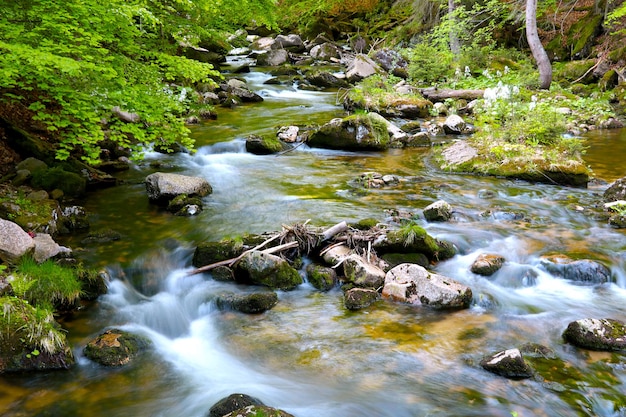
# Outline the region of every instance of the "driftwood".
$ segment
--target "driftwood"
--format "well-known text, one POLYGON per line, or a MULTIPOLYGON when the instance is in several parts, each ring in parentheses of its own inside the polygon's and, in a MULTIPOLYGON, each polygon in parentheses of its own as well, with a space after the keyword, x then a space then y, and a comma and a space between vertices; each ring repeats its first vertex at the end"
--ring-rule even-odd
MULTIPOLYGON (((187 275, 194 275, 214 269, 221 266, 232 266, 243 258, 246 254, 260 249, 276 239, 285 237, 285 233, 279 233, 251 249, 245 251, 238 256, 230 259, 224 260, 200 267, 187 273, 187 275)), ((342 232, 348 229, 348 225, 344 220, 321 233, 320 236, 324 242, 325 241, 342 232)), ((260 251, 266 254, 271 254, 298 247, 304 243, 301 238, 293 241, 260 251)), ((291 227, 282 225, 286 230, 284 231, 294 234, 297 238, 299 237, 300 229, 306 226, 307 221, 304 225, 291 227)), ((307 250, 309 250, 311 245, 307 243, 307 250)))
POLYGON ((460 90, 444 89, 439 89, 435 87, 430 87, 432 88, 421 89, 420 93, 427 99, 434 102, 439 102, 444 101, 447 99, 459 99, 472 100, 482 98, 484 94, 484 90, 478 90, 464 89, 460 90))

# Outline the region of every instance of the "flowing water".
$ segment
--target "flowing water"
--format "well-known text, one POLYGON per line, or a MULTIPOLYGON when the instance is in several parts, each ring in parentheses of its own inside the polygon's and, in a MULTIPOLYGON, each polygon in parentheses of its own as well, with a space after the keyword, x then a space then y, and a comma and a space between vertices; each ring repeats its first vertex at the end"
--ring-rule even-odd
MULTIPOLYGON (((64 321, 79 364, 68 372, 0 376, 0 408, 5 416, 204 416, 217 400, 234 392, 246 393, 298 417, 341 416, 626 416, 626 356, 586 351, 565 344, 560 336, 570 321, 588 317, 608 317, 626 321, 626 235, 579 209, 597 203, 606 183, 583 189, 447 174, 429 165, 429 149, 392 150, 373 153, 351 153, 301 147, 283 155, 257 156, 244 152, 246 135, 271 133, 280 125, 321 123, 344 114, 337 102, 337 93, 300 91, 294 86, 264 86, 269 75, 254 71, 245 78, 266 102, 220 111, 218 119, 192 128, 199 150, 193 155, 148 154, 146 161, 121 175, 124 185, 94 193, 86 203, 93 231, 110 228, 122 234, 121 240, 94 247, 81 245, 79 235, 66 242, 91 265, 108 269, 114 278, 106 295, 90 308, 64 321), (188 276, 194 247, 199 242, 231 236, 280 230, 282 224, 309 222, 318 226, 373 217, 385 223, 394 209, 419 217, 422 208, 442 198, 455 208, 454 222, 438 224, 422 223, 431 235, 457 244, 460 254, 434 268, 472 287, 475 302, 467 311, 441 312, 384 301, 357 313, 345 310, 339 288, 323 294, 306 284, 291 292, 280 292, 277 307, 257 316, 217 310, 213 297, 222 290, 250 291, 245 287, 214 281, 209 274, 188 276), (162 170, 206 177, 215 192, 204 199, 206 209, 196 217, 176 217, 148 204, 143 181, 158 161, 162 170), (82 357, 82 347, 106 326, 118 326, 150 337, 155 348, 126 368, 106 370, 82 357), (536 364, 541 377, 515 382, 487 373, 477 364, 483 356, 529 342, 540 343, 554 349, 559 359, 536 364), (539 256, 554 253, 601 261, 611 268, 614 283, 583 287, 553 276, 540 269, 539 256), (398 175, 404 180, 395 187, 364 192, 350 187, 348 182, 366 170, 398 175), (501 253, 508 260, 503 270, 490 279, 469 273, 469 266, 479 253, 501 253)), ((587 160, 599 178, 609 182, 625 175, 626 131, 589 134, 587 160)))

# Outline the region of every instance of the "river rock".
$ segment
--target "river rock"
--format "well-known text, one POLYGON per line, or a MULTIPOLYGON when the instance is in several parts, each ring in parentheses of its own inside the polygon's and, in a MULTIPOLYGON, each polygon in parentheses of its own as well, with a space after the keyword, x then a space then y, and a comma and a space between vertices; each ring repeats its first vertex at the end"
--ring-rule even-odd
POLYGON ((35 249, 35 243, 32 237, 19 226, 17 224, 7 220, 0 219, 0 259, 5 263, 13 263, 23 256, 31 255, 35 249))
POLYGON ((303 283, 303 281, 297 270, 290 266, 289 263, 280 257, 271 254, 267 254, 260 251, 252 251, 245 254, 237 264, 235 271, 235 279, 240 282, 266 286, 273 289, 286 290, 291 290, 303 283))
POLYGON ((348 290, 344 293, 344 304, 347 309, 352 311, 362 309, 368 307, 376 301, 380 299, 380 294, 376 290, 368 288, 359 288, 355 287, 348 290))
POLYGON ((48 165, 44 162, 36 158, 32 157, 29 157, 18 163, 15 167, 17 171, 24 170, 28 171, 31 174, 38 171, 43 171, 48 169, 48 165))
POLYGON ((294 416, 282 410, 266 406, 260 405, 250 405, 239 409, 235 410, 223 416, 224 417, 294 417, 294 416))
POLYGON ((431 204, 424 208, 423 213, 427 221, 439 221, 444 222, 450 220, 452 217, 452 208, 450 204, 443 200, 439 200, 431 204))
POLYGON ((346 77, 349 82, 354 83, 377 73, 381 71, 381 68, 370 58, 366 55, 362 54, 357 54, 352 62, 348 66, 346 72, 346 77))
POLYGON ((339 59, 341 56, 341 50, 334 44, 329 42, 325 42, 325 43, 313 46, 310 50, 309 53, 311 57, 317 60, 328 61, 334 58, 339 59))
POLYGON ((276 293, 271 291, 265 291, 248 294, 225 293, 219 294, 216 300, 216 303, 219 308, 230 308, 237 311, 249 314, 256 314, 272 309, 278 302, 278 297, 276 293))
POLYGON ((279 35, 274 39, 274 43, 271 44, 271 49, 276 50, 281 49, 285 49, 291 52, 295 52, 297 53, 304 52, 306 49, 302 40, 300 36, 296 34, 290 34, 288 35, 279 35))
POLYGON ((372 264, 362 257, 356 254, 352 254, 345 258, 343 262, 343 269, 345 277, 345 281, 362 288, 369 288, 378 289, 385 283, 385 272, 377 266, 372 264))
POLYGON ((307 279, 310 284, 317 289, 321 291, 328 291, 332 289, 337 283, 337 274, 334 269, 324 266, 311 263, 306 268, 306 273, 307 279))
POLYGON ((445 133, 448 134, 452 134, 456 135, 465 133, 466 128, 466 124, 464 120, 460 116, 456 115, 449 115, 444 122, 442 126, 445 133))
POLYGON ((249 135, 246 139, 246 151, 253 154, 258 155, 266 155, 273 154, 279 152, 283 149, 283 145, 278 138, 274 137, 264 137, 257 135, 249 135))
POLYGON ((322 257, 324 261, 328 265, 333 267, 340 263, 344 259, 352 253, 351 249, 347 246, 342 244, 343 245, 334 246, 327 250, 322 252, 322 257))
POLYGON ((284 126, 279 128, 277 134, 277 138, 282 141, 288 143, 293 143, 298 140, 299 126, 284 126))
POLYGON ((567 328, 563 334, 563 338, 568 342, 576 346, 593 350, 608 351, 626 351, 626 323, 617 320, 606 318, 602 319, 586 318, 569 323, 567 328))
POLYGON ((456 250, 454 246, 448 242, 442 241, 434 238, 427 233, 425 229, 417 225, 412 225, 399 230, 389 230, 384 237, 373 242, 373 246, 379 254, 383 255, 387 253, 421 253, 427 256, 430 261, 438 261, 448 259, 456 254, 456 250))
POLYGON ((470 267, 471 272, 480 275, 487 276, 491 276, 503 266, 505 259, 503 256, 496 254, 480 254, 470 267))
POLYGON ((236 97, 240 101, 244 103, 252 103, 261 102, 265 100, 259 95, 255 93, 246 87, 229 87, 227 91, 228 95, 236 97))
POLYGON ((235 393, 237 394, 232 394, 220 400, 210 408, 208 417, 222 417, 231 412, 245 407, 254 405, 259 406, 264 405, 263 402, 256 398, 245 394, 235 393))
POLYGON ((212 187, 205 178, 187 176, 178 174, 157 172, 146 176, 145 183, 149 200, 154 203, 161 204, 165 204, 179 195, 184 194, 190 197, 204 197, 212 192, 212 187))
POLYGON ((397 68, 401 68, 405 69, 408 67, 408 63, 400 53, 393 49, 389 48, 377 49, 373 56, 373 60, 381 67, 386 71, 391 73, 397 68))
POLYGON ((610 202, 622 200, 626 200, 626 176, 617 180, 608 187, 603 194, 603 200, 606 202, 610 202))
POLYGON ((431 273, 421 266, 414 264, 403 263, 393 268, 386 275, 382 295, 395 300, 413 304, 422 304, 437 309, 445 309, 468 308, 472 300, 472 292, 470 288, 450 278, 437 274, 431 273))
POLYGON ((520 379, 529 378, 533 376, 532 368, 526 363, 519 349, 509 349, 489 356, 483 359, 480 363, 483 368, 488 371, 511 379, 520 379))
POLYGON ((612 281, 611 271, 604 265, 596 261, 586 259, 578 260, 574 260, 564 255, 555 255, 541 258, 541 265, 545 270, 554 275, 577 283, 588 284, 599 284, 612 281))
POLYGON ((308 142, 309 146, 334 149, 353 150, 382 150, 387 148, 389 144, 389 135, 386 124, 380 123, 380 119, 370 114, 356 114, 342 119, 338 118, 332 120, 313 132, 310 136, 308 142))
POLYGON ((408 135, 407 133, 393 123, 388 120, 384 117, 379 114, 374 112, 370 112, 369 115, 374 122, 384 124, 390 137, 392 141, 397 142, 403 142, 407 139, 408 135))
POLYGON ((105 331, 87 344, 84 349, 85 356, 93 361, 105 366, 120 366, 128 364, 134 357, 143 351, 150 345, 150 341, 144 337, 137 335, 118 329, 113 328, 105 331))
POLYGON ((62 246, 55 242, 49 234, 39 233, 32 238, 35 243, 35 248, 33 256, 36 262, 41 263, 48 259, 58 257, 62 257, 66 258, 71 256, 73 252, 69 248, 62 246))
POLYGON ((288 52, 284 49, 275 49, 262 54, 258 55, 257 60, 257 66, 278 66, 283 64, 287 62, 289 58, 288 52))
POLYGON ((339 78, 333 74, 327 71, 316 71, 311 73, 307 74, 305 78, 308 83, 314 86, 325 88, 343 88, 348 86, 348 83, 344 80, 339 78))
POLYGON ((275 39, 270 37, 265 36, 257 39, 250 46, 250 48, 254 50, 270 50, 272 46, 275 42, 275 39))

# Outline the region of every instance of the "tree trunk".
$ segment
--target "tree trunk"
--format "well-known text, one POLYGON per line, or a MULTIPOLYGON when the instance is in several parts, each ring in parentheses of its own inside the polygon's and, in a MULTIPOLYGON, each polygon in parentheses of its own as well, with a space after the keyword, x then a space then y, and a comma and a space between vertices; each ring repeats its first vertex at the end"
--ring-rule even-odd
POLYGON ((448 13, 451 25, 450 26, 450 31, 449 35, 450 39, 450 50, 457 58, 460 53, 460 43, 457 32, 457 20, 455 14, 456 7, 455 0, 448 0, 448 13))
POLYGON ((537 0, 526 0, 526 37, 533 56, 537 64, 539 72, 540 89, 549 89, 552 81, 552 69, 550 61, 546 52, 542 45, 538 35, 536 18, 537 0))

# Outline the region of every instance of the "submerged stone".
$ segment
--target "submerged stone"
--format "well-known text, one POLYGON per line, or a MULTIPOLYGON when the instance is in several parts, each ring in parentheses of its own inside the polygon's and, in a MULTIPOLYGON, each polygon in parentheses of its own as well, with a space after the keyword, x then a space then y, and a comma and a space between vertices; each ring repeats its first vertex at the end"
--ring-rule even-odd
POLYGON ((334 269, 325 266, 313 264, 309 264, 306 268, 307 279, 310 284, 317 289, 321 291, 328 291, 334 287, 337 283, 337 274, 334 269))
POLYGON ((365 308, 372 304, 376 301, 380 299, 380 295, 377 291, 373 289, 361 288, 351 288, 344 293, 344 301, 345 307, 349 310, 357 310, 365 308))
POLYGON ((278 302, 278 297, 276 293, 271 291, 266 291, 247 294, 223 293, 217 296, 216 305, 221 308, 229 308, 243 313, 252 314, 261 313, 274 307, 278 302))
POLYGON ((592 284, 599 284, 611 281, 611 271, 605 266, 599 262, 587 259, 578 260, 574 260, 564 255, 553 255, 555 256, 543 257, 541 260, 541 265, 545 270, 554 275, 577 283, 592 284))

